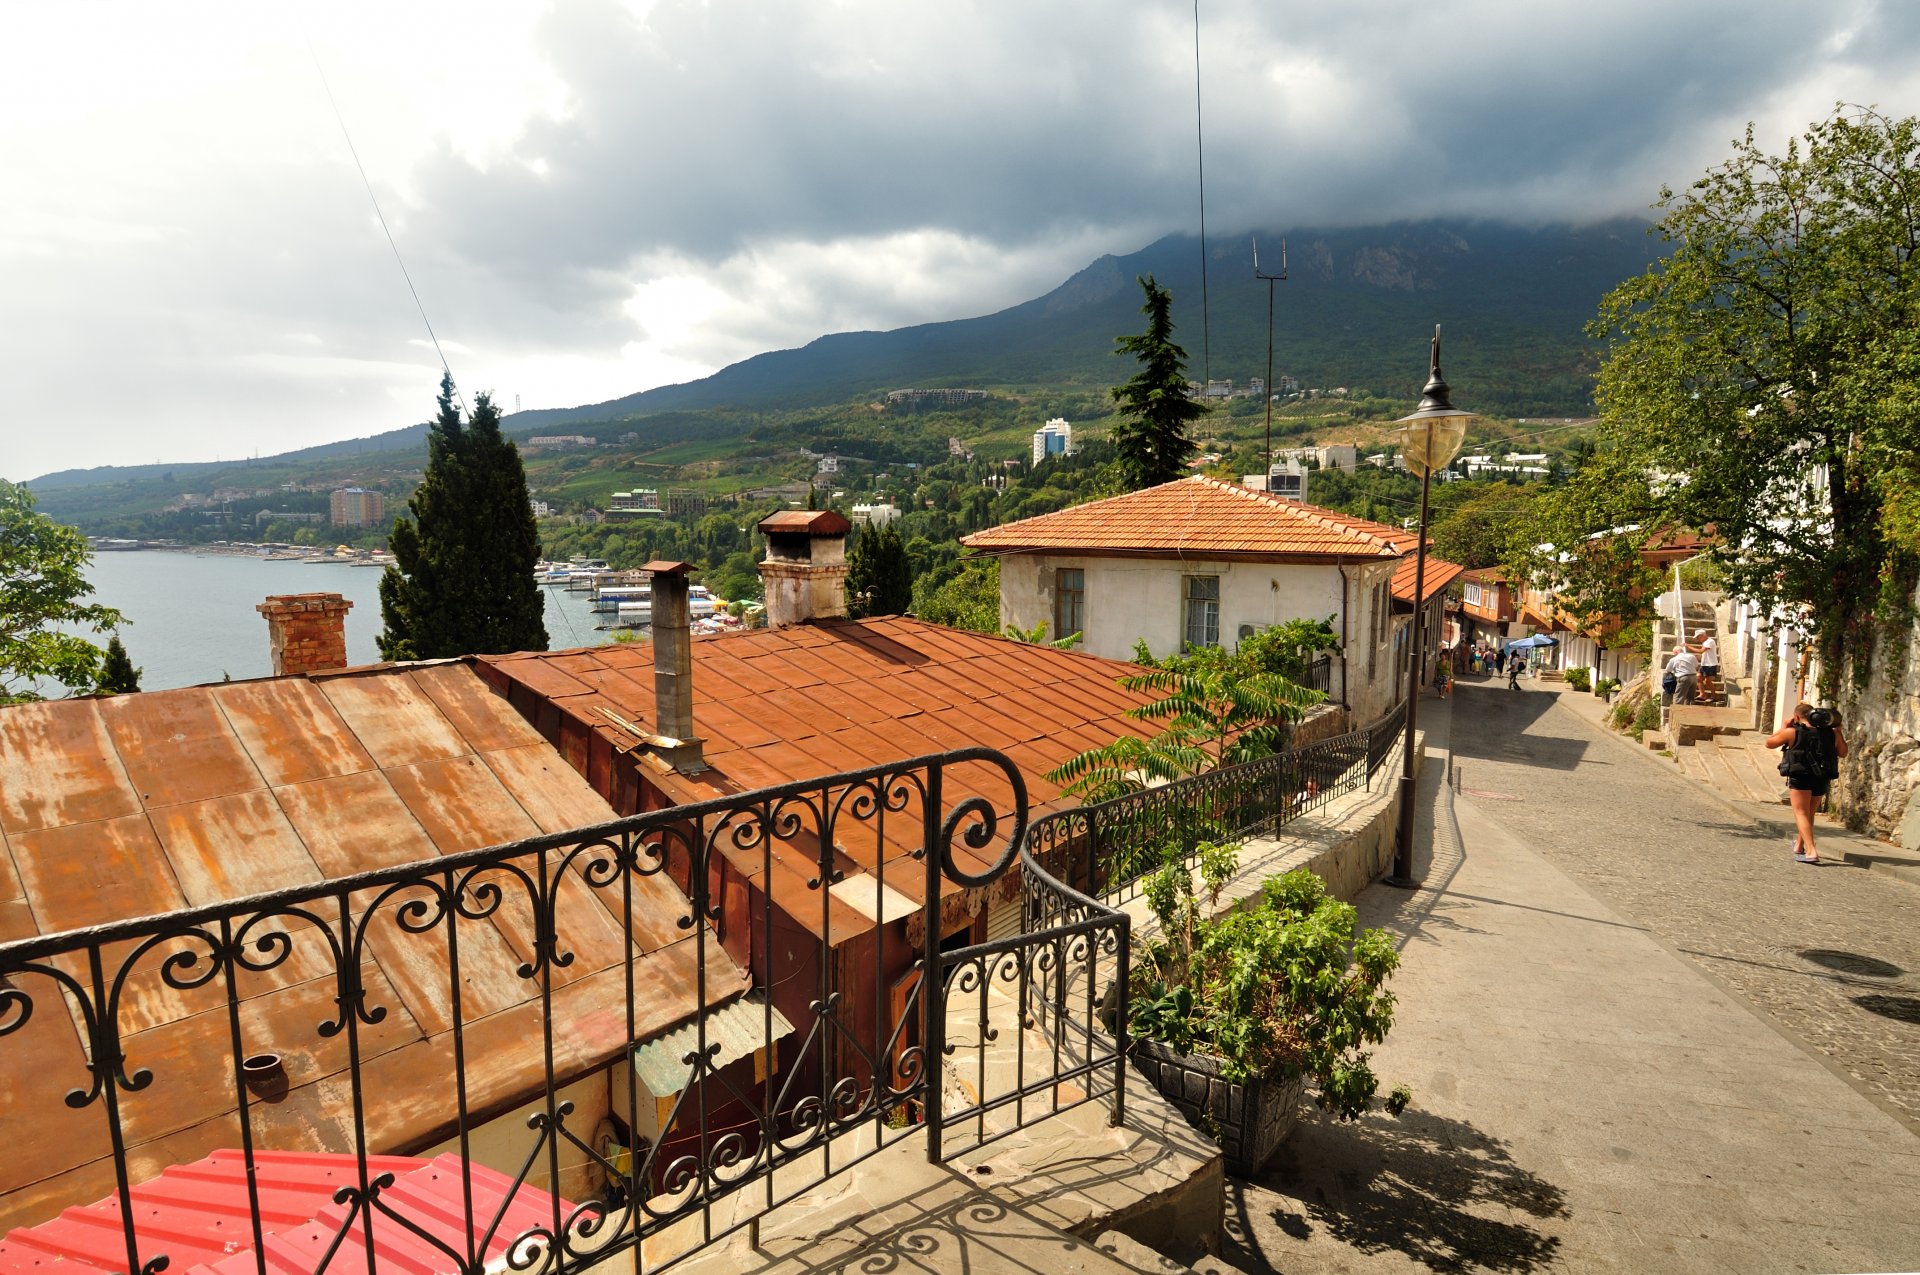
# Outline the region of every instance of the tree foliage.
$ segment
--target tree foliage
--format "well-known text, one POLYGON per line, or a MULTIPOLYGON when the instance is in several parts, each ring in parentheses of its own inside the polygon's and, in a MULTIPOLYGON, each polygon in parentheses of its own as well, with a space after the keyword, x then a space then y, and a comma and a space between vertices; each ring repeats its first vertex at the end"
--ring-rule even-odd
POLYGON ((847 597, 850 616, 857 619, 872 616, 905 614, 912 606, 913 580, 905 545, 897 528, 889 524, 880 528, 867 527, 859 532, 848 555, 847 597))
POLYGON ((1507 561, 1524 528, 1524 521, 1543 486, 1500 483, 1491 485, 1445 515, 1431 519, 1432 551, 1439 557, 1473 569, 1493 567, 1507 561))
POLYGON ((1856 679, 1864 682, 1876 634, 1910 631, 1909 600, 1920 565, 1920 457, 1913 426, 1920 400, 1920 123, 1844 106, 1775 156, 1762 150, 1750 127, 1729 158, 1681 193, 1662 190, 1658 231, 1669 254, 1607 295, 1591 331, 1611 339, 1596 395, 1604 413, 1595 455, 1543 510, 1532 534, 1560 548, 1525 562, 1537 580, 1567 579, 1577 594, 1631 593, 1640 548, 1674 527, 1713 532, 1714 553, 1730 592, 1762 603, 1805 608, 1830 679, 1851 660, 1856 679))
POLYGON ((117 609, 83 601, 94 591, 83 572, 92 558, 83 535, 36 511, 34 495, 25 487, 0 479, 0 704, 40 699, 36 684, 53 681, 76 693, 94 690, 104 653, 96 644, 56 626, 82 627, 97 633, 109 631, 123 622, 117 609))
POLYGON ((960 560, 958 570, 937 585, 928 585, 929 577, 924 577, 916 584, 913 614, 928 622, 983 633, 1000 633, 999 564, 997 559, 972 558, 960 560))
POLYGON ((487 393, 476 394, 471 420, 464 422, 453 402, 454 383, 448 374, 442 378, 438 415, 429 430, 426 475, 409 502, 410 519, 397 521, 390 541, 396 564, 387 568, 379 586, 385 630, 377 640, 383 659, 408 660, 547 649, 543 597, 533 577, 540 547, 518 448, 500 432, 500 411, 487 393))
POLYGON ((95 689, 99 694, 121 694, 139 692, 142 670, 134 666, 118 634, 114 634, 107 645, 95 689))
POLYGON ((1119 679, 1118 686, 1131 693, 1150 692, 1158 697, 1126 711, 1131 718, 1164 723, 1159 733, 1147 739, 1128 735, 1076 755, 1045 777, 1090 801, 1104 800, 1144 786, 1263 757, 1284 746, 1289 725, 1325 696, 1212 646, 1144 672, 1119 679))
POLYGON ((1131 379, 1111 391, 1120 411, 1108 434, 1130 488, 1137 489, 1171 481, 1186 475, 1188 462, 1198 453, 1197 444, 1187 435, 1188 424, 1206 415, 1208 409, 1189 395, 1185 350, 1172 340, 1171 295, 1149 274, 1138 279, 1147 297, 1141 311, 1149 318, 1146 331, 1116 338, 1116 353, 1132 354, 1141 366, 1131 379))

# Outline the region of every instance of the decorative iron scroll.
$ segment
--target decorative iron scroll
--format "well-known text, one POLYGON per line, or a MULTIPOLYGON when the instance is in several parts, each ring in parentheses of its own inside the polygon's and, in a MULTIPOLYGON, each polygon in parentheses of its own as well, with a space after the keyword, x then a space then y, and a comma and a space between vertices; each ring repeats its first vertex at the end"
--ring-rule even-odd
MULTIPOLYGON (((0 1070, 104 1122, 120 1218, 136 1218, 135 1192, 161 1168, 157 1135, 194 1104, 231 1123, 242 1154, 255 1267, 267 1275, 255 1157, 266 1150, 326 1148, 353 1156, 354 1178, 337 1193, 323 1271, 347 1245, 371 1272, 386 1236, 434 1247, 458 1273, 580 1271, 646 1239, 653 1269, 655 1240, 707 1244, 902 1138, 926 1135, 928 1156, 939 1159, 945 1128, 1020 1125, 1103 1091, 1120 1117, 1120 1049, 1097 1031, 1092 1000, 1126 972, 1125 918, 1055 879, 1030 858, 1025 780, 1004 754, 976 747, 665 809, 600 825, 227 902, 0 945, 0 1070), (476 1129, 524 1107, 502 1200, 461 1181, 461 1217, 436 1224, 397 1201, 393 1176, 369 1159, 447 1142, 473 1164, 476 1129), (1021 934, 942 952, 938 900, 1003 878, 1021 857, 1021 934), (1018 1093, 947 1103, 942 1078, 1011 1045, 1018 1093), (668 1092, 653 1093, 628 1059, 677 1020, 687 1039, 668 1092), (217 1047, 169 1052, 153 1028, 207 1013, 217 1047), (961 1058, 946 1023, 960 1001, 980 1005, 979 1060, 961 1058), (33 1032, 37 1059, 71 1022, 75 1041, 65 1067, 22 1068, 20 1046, 33 1032), (607 1110, 584 1111, 567 1087, 606 1072, 614 1097, 607 1110), (508 1226, 509 1204, 534 1198, 546 1190, 540 1226, 508 1226), (1016 1029, 1004 1033, 980 998, 1011 989, 1016 1029)), ((164 1242, 125 1225, 125 1271, 153 1275, 169 1266, 164 1242)))

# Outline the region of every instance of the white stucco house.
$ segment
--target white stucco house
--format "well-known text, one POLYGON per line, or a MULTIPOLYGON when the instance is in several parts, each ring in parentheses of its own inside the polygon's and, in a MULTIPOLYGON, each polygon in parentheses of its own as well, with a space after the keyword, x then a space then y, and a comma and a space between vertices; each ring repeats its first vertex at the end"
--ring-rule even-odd
MULTIPOLYGON (((1263 628, 1297 618, 1329 619, 1341 640, 1329 695, 1348 706, 1356 721, 1368 721, 1391 706, 1404 690, 1406 635, 1413 608, 1414 534, 1207 477, 1197 476, 977 532, 962 539, 970 550, 1000 558, 1001 623, 1029 630, 1044 623, 1050 635, 1082 633, 1082 651, 1127 660, 1142 639, 1157 659, 1197 645, 1231 645, 1263 628)), ((1428 607, 1428 650, 1438 649, 1443 591, 1462 568, 1429 556, 1421 593, 1428 607)))

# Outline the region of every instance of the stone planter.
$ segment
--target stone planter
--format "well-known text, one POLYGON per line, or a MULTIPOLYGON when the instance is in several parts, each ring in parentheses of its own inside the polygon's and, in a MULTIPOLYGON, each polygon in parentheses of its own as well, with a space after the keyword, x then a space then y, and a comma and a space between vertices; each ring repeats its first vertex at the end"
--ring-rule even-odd
POLYGON ((1130 1043, 1132 1061, 1141 1074, 1193 1124, 1221 1144, 1229 1170, 1244 1177, 1258 1172, 1295 1127, 1305 1084, 1303 1075, 1284 1080, 1229 1081, 1220 1074, 1224 1061, 1210 1055, 1183 1055, 1154 1040, 1136 1039, 1130 1043))

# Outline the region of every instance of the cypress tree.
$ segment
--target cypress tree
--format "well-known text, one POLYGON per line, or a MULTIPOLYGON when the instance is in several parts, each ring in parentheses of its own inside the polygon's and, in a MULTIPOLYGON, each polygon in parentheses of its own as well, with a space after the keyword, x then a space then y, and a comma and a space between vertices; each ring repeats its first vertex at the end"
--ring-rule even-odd
POLYGON ((1136 489, 1172 481, 1185 475, 1188 463, 1199 449, 1186 433, 1188 423, 1207 414, 1207 408, 1188 394, 1185 350, 1172 340, 1171 297, 1150 274, 1138 279, 1147 297, 1141 312, 1149 317, 1145 332, 1116 338, 1116 353, 1130 353, 1140 361, 1140 370, 1122 386, 1114 387, 1111 394, 1121 410, 1109 434, 1129 486, 1136 489))
POLYGON ((132 665, 130 658, 119 636, 115 634, 110 638, 96 686, 96 692, 102 694, 120 694, 139 692, 141 670, 132 665))
POLYGON ((449 374, 442 378, 438 415, 429 432, 425 477, 409 502, 410 519, 397 520, 390 541, 395 561, 379 582, 384 629, 377 642, 384 659, 409 660, 547 649, 543 596, 533 578, 540 545, 518 447, 500 432, 500 411, 486 392, 476 395, 470 420, 464 423, 452 400, 454 383, 449 374))
POLYGON ((892 524, 876 529, 870 526, 862 530, 848 555, 847 592, 850 616, 857 617, 906 614, 912 603, 912 575, 903 539, 892 524))

